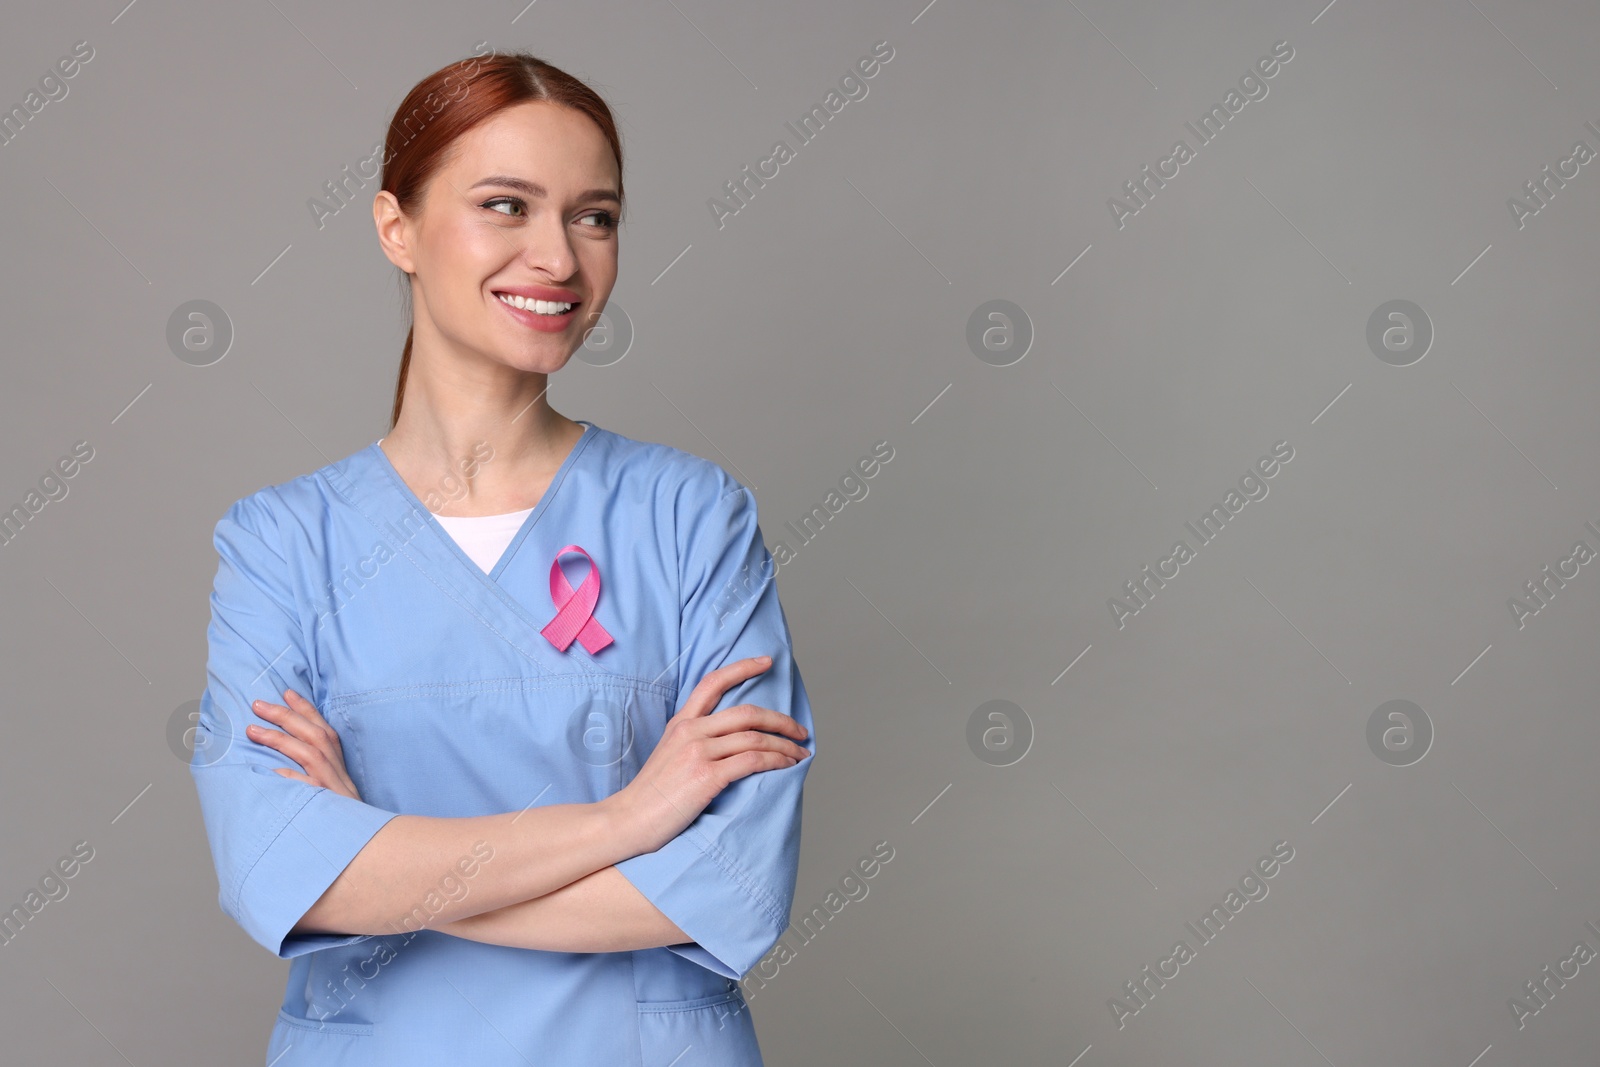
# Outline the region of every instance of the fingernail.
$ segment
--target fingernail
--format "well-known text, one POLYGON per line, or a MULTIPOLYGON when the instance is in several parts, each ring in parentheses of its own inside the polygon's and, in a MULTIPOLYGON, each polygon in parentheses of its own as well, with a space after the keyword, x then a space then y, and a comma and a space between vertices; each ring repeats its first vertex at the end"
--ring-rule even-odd
POLYGON ((772 656, 762 655, 764 656, 759 657, 759 661, 769 666, 772 662, 772 656))

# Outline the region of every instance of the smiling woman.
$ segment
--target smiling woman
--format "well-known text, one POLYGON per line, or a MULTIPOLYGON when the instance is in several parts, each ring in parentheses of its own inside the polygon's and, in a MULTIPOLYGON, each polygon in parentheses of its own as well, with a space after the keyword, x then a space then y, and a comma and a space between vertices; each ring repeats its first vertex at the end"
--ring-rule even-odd
POLYGON ((373 214, 379 245, 399 271, 412 312, 388 434, 343 459, 236 501, 218 523, 207 672, 192 765, 225 910, 264 948, 293 962, 266 1055, 274 1065, 547 1064, 560 1067, 674 1062, 692 1045, 696 1064, 759 1067, 762 1056, 736 980, 768 952, 788 923, 798 863, 802 788, 814 750, 810 707, 774 582, 759 590, 736 626, 721 626, 715 599, 738 574, 771 569, 752 493, 713 462, 668 446, 639 441, 554 411, 546 391, 604 308, 616 278, 622 191, 620 143, 607 105, 579 80, 528 54, 465 59, 424 78, 399 106, 373 214), (493 851, 466 894, 439 894, 436 887, 476 842, 493 851), (431 492, 480 446, 495 456, 446 501, 431 492), (360 593, 329 614, 324 595, 355 568, 360 593), (448 101, 417 131, 399 121, 427 99, 448 101), (573 589, 562 560, 587 568, 573 589))

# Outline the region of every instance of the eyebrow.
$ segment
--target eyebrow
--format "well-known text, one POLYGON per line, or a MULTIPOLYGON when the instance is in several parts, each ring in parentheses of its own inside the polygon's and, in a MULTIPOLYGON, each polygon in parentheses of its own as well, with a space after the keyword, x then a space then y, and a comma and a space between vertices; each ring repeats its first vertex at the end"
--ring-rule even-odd
MULTIPOLYGON (((540 184, 512 176, 494 175, 480 180, 470 187, 474 189, 485 186, 500 186, 514 189, 536 198, 548 198, 548 191, 540 184)), ((585 191, 577 199, 585 201, 602 200, 620 204, 620 198, 613 189, 601 187, 585 191)))

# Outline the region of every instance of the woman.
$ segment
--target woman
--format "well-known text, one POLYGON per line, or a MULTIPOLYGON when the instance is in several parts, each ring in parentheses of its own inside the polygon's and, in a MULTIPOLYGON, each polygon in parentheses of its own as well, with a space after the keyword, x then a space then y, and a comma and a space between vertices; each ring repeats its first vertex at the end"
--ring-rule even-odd
POLYGON ((547 375, 565 365, 604 306, 616 279, 621 151, 608 107, 583 83, 525 53, 471 58, 439 70, 412 89, 391 123, 374 215, 383 252, 407 275, 414 310, 388 435, 340 461, 237 501, 218 523, 207 680, 192 768, 218 873, 220 905, 260 944, 293 963, 266 1057, 276 1067, 312 1064, 754 1065, 762 1060, 737 979, 776 943, 792 905, 812 717, 749 490, 708 460, 565 418, 546 401, 547 375))

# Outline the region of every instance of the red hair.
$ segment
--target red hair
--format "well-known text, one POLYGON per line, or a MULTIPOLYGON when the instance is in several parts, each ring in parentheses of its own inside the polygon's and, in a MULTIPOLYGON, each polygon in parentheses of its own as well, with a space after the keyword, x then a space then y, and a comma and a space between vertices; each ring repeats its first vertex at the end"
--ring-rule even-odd
MULTIPOLYGON (((622 155, 619 135, 609 107, 595 91, 579 79, 524 51, 471 57, 446 66, 419 81, 401 102, 387 130, 380 188, 394 195, 403 213, 413 216, 419 210, 429 182, 448 160, 450 150, 460 136, 505 109, 530 101, 546 101, 576 110, 593 120, 609 143, 617 160, 619 197, 624 193, 621 185, 622 155)), ((398 372, 390 429, 397 423, 401 409, 412 347, 413 330, 409 328, 398 372)))

